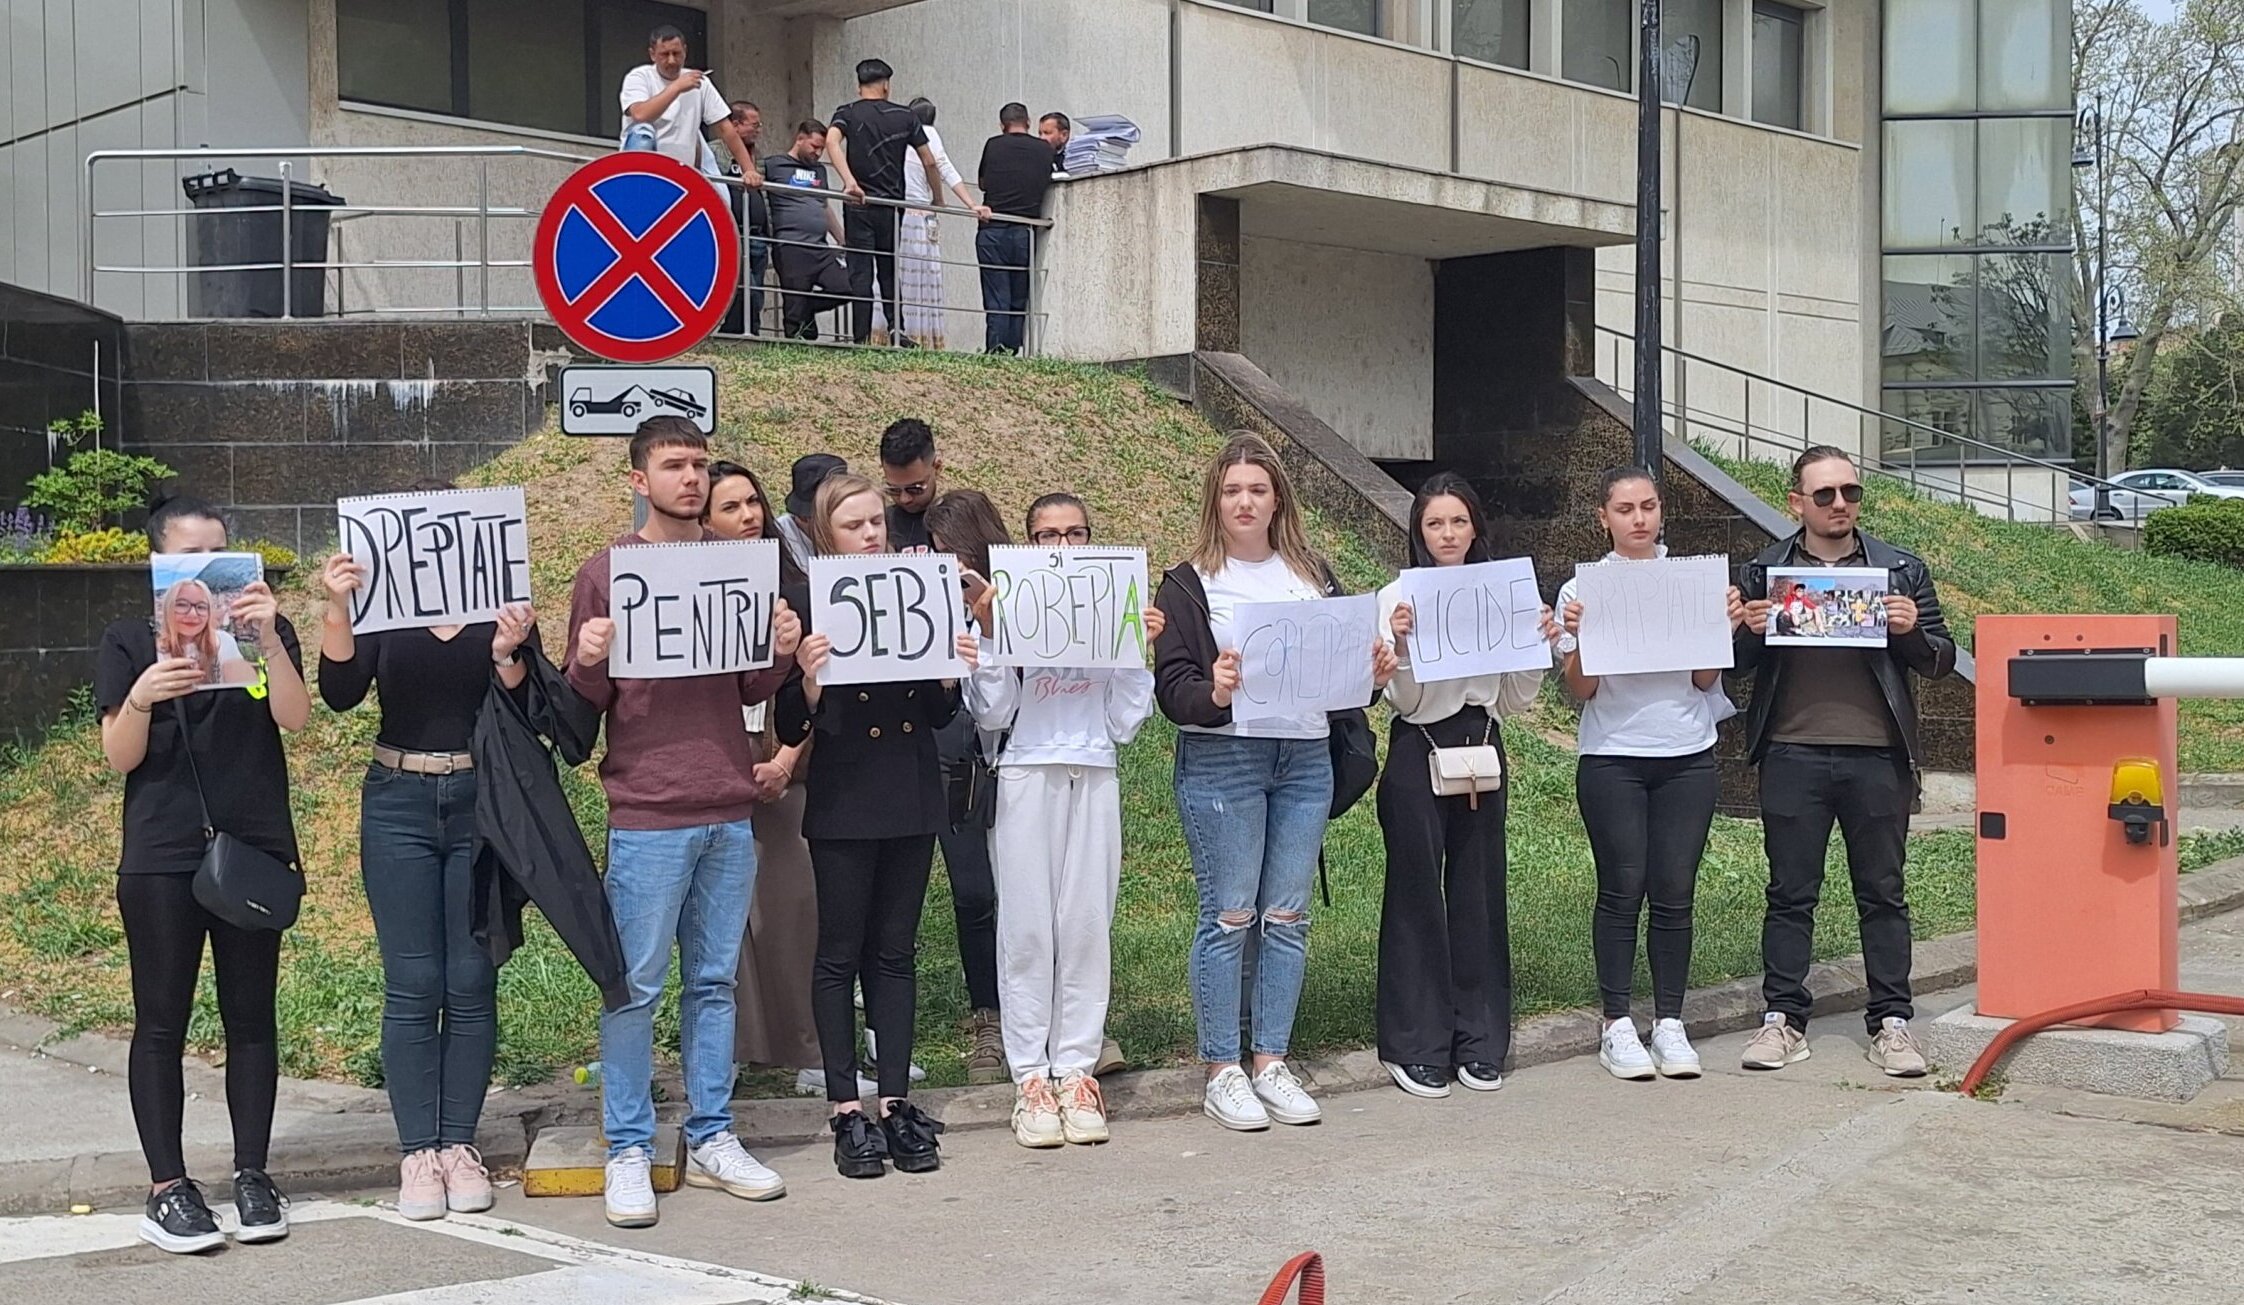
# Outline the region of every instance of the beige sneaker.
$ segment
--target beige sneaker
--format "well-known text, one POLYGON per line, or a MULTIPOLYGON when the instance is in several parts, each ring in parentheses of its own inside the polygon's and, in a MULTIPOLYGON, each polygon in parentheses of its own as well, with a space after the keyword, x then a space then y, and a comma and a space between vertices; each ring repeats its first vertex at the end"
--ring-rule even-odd
POLYGON ((492 1184, 479 1152, 473 1146, 455 1145, 441 1150, 438 1154, 442 1171, 447 1205, 450 1211, 458 1213, 478 1213, 491 1210, 495 1198, 492 1184))
POLYGON ((424 1149, 404 1156, 400 1164, 401 1180, 397 1204, 398 1213, 409 1220, 426 1221, 444 1218, 448 1208, 444 1165, 440 1152, 434 1149, 424 1149))
POLYGON ((1018 1144, 1033 1149, 1045 1149, 1063 1146, 1066 1140, 1059 1101, 1049 1080, 1039 1075, 1019 1085, 1012 1117, 1013 1130, 1018 1144))
POLYGON ((1068 1076, 1062 1082, 1059 1093, 1060 1113, 1065 1141, 1072 1144, 1083 1145, 1104 1143, 1110 1140, 1110 1132, 1101 1089, 1096 1078, 1077 1072, 1068 1076))
POLYGON ((1906 1021, 1898 1017, 1886 1017, 1865 1053, 1866 1058, 1889 1076, 1908 1078, 1924 1076, 1927 1072, 1927 1061, 1906 1021))
POLYGON ((1122 1071, 1128 1067, 1128 1062, 1118 1042, 1110 1036, 1103 1036, 1098 1059, 1092 1071, 1094 1078, 1122 1071))
POLYGON ((1746 1044, 1741 1059, 1743 1069, 1776 1070, 1810 1058, 1811 1052, 1804 1033, 1792 1027, 1784 1015, 1776 1012, 1767 1012, 1761 1027, 1746 1044))
POLYGON ((968 1082, 974 1085, 994 1084, 1007 1081, 1009 1073, 1004 1055, 1000 1018, 997 1010, 977 1009, 971 1013, 968 1024, 969 1046, 966 1057, 968 1082))

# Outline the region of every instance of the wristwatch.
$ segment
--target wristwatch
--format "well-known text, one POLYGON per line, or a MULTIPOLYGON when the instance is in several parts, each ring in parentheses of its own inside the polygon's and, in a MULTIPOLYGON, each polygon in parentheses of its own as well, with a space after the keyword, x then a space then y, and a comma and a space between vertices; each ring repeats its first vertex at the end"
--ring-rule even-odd
POLYGON ((1578 649, 1578 639, 1573 633, 1562 633, 1555 645, 1558 652, 1562 657, 1573 654, 1578 649))

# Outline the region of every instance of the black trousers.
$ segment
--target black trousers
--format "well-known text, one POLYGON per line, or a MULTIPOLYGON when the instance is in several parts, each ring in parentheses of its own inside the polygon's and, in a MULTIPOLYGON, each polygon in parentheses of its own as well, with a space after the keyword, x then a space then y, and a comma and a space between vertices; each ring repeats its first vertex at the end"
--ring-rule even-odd
POLYGON ((976 822, 943 832, 939 838, 951 890, 959 949, 971 1007, 979 1010, 999 1007, 996 951, 997 891, 989 849, 990 832, 976 822))
POLYGON ((819 313, 843 304, 850 288, 848 267, 841 256, 829 246, 775 245, 773 251, 783 295, 783 329, 788 336, 794 336, 819 313))
POLYGON ((853 341, 862 345, 870 339, 874 309, 873 286, 877 277, 891 336, 902 334, 896 253, 900 222, 900 210, 883 205, 845 205, 843 216, 845 244, 847 250, 852 316, 851 332, 853 341))
POLYGON ((153 1185, 187 1176, 181 1139, 185 1096, 182 1061, 207 936, 210 945, 226 1048, 225 1087, 233 1136, 235 1169, 266 1168, 277 1089, 278 1067, 275 1003, 281 936, 278 931, 242 930, 211 917, 194 899, 191 874, 120 874, 117 894, 128 952, 135 1021, 128 1054, 128 1085, 136 1126, 153 1185))
MULTIPOLYGON (((1467 796, 1434 797, 1430 785, 1427 736, 1398 717, 1391 728, 1387 761, 1375 798, 1387 856, 1376 989, 1377 1044, 1381 1058, 1396 1063, 1448 1067, 1476 1062, 1505 1063, 1511 1043, 1512 979, 1508 937, 1505 827, 1509 787, 1478 795, 1477 808, 1467 796)), ((1502 752, 1501 731, 1490 734, 1488 716, 1476 706, 1426 728, 1442 746, 1478 745, 1486 737, 1502 752)))
POLYGON ((1893 749, 1811 746, 1773 743, 1760 765, 1760 801, 1770 878, 1762 939, 1765 1007, 1783 1014, 1796 1028, 1806 1029, 1811 1004, 1805 981, 1813 956, 1814 911, 1821 895, 1829 836, 1835 822, 1843 834, 1859 921, 1869 998, 1865 1023, 1874 1034, 1885 1017, 1912 1018, 1910 979, 1912 944, 1903 873, 1913 782, 1905 755, 1893 749))
POLYGON ((916 941, 933 855, 932 834, 884 839, 810 839, 809 843, 819 915, 811 995, 830 1101, 856 1101, 857 1044, 852 985, 862 979, 867 1024, 878 1039, 879 1093, 883 1098, 907 1096, 916 1014, 916 941))
POLYGON ((1656 1019, 1681 1018, 1691 955, 1696 881, 1719 794, 1719 772, 1711 749, 1674 757, 1582 755, 1577 762, 1577 795, 1596 866, 1598 889, 1593 922, 1593 948, 1604 1016, 1610 1021, 1630 1014, 1639 916, 1649 899, 1648 955, 1656 1019))

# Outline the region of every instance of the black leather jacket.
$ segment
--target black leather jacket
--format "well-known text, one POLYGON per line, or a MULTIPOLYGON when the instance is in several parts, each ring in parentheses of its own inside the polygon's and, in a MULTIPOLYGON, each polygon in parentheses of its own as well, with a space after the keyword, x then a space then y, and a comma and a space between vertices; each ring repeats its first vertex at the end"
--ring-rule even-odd
MULTIPOLYGON (((1889 639, 1885 657, 1872 659, 1873 673, 1903 739, 1913 771, 1923 769, 1915 694, 1906 672, 1912 671, 1929 680, 1944 677, 1955 670, 1957 648, 1946 626, 1929 568, 1921 558, 1858 530, 1865 565, 1889 571, 1889 592, 1914 597, 1918 607, 1918 623, 1911 633, 1889 639)), ((1734 633, 1735 674, 1755 676, 1746 728, 1750 760, 1759 764, 1767 750, 1772 709, 1794 659, 1770 656, 1763 638, 1742 627, 1734 633)), ((1802 564, 1799 531, 1756 555, 1735 579, 1745 601, 1767 599, 1767 568, 1802 564)))

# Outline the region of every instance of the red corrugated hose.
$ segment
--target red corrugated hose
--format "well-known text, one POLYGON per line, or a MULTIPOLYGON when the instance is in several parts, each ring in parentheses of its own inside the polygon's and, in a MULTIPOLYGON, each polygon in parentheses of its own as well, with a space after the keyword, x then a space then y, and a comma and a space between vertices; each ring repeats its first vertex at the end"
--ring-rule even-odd
POLYGON ((2230 1016, 2244 1016, 2244 998, 2167 990, 2139 989, 2059 1008, 2018 1020, 1998 1034, 1973 1064, 1958 1089, 1966 1096, 1973 1095, 2004 1053, 2027 1036, 2051 1027, 2093 1016, 2148 1009, 2171 1009, 2230 1016))
POLYGON ((1298 1305, 1325 1305, 1325 1284, 1323 1263, 1320 1253, 1309 1251, 1296 1256, 1284 1265, 1261 1296, 1259 1305, 1282 1305, 1297 1282, 1299 1286, 1298 1305))

